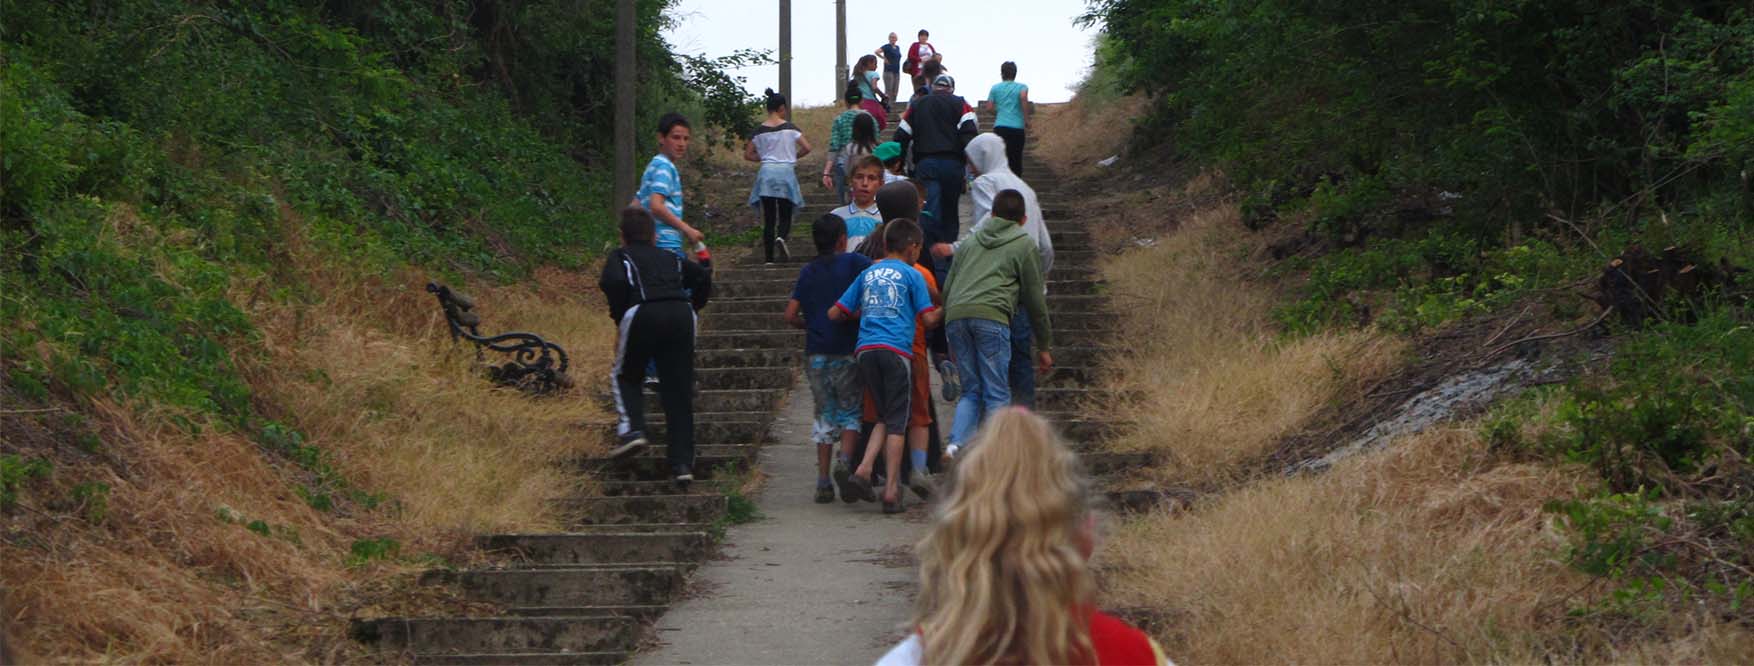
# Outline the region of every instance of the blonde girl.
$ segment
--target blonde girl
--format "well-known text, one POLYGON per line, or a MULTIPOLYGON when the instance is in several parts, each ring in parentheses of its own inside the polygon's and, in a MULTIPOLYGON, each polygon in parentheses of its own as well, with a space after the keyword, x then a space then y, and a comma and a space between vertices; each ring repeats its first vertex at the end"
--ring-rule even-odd
POLYGON ((1077 459, 1044 419, 1021 408, 1006 408, 991 416, 957 463, 947 496, 937 511, 932 529, 917 547, 922 570, 914 633, 877 662, 878 666, 925 664, 1169 664, 1156 643, 1138 630, 1092 606, 1093 584, 1087 564, 1095 544, 1089 485, 1077 459))

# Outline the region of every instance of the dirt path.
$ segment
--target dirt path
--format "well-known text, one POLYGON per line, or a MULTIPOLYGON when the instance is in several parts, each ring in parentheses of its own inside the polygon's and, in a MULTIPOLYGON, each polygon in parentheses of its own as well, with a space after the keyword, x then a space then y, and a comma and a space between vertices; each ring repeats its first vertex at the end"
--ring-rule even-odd
POLYGON ((724 544, 724 558, 704 564, 693 577, 693 596, 675 603, 655 625, 659 646, 640 652, 634 664, 852 664, 873 662, 903 633, 910 613, 915 572, 910 552, 924 525, 924 503, 912 502, 905 516, 884 516, 877 503, 815 504, 812 500, 816 472, 814 446, 809 443, 812 419, 809 389, 798 381, 774 423, 774 443, 763 448, 758 463, 768 479, 756 501, 763 519, 731 528, 724 544))

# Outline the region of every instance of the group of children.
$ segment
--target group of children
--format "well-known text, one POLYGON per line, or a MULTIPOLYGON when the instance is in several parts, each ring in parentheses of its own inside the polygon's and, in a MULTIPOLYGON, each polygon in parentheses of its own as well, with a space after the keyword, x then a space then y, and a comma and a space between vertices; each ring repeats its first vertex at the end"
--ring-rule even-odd
POLYGON ((807 377, 816 406, 813 439, 818 448, 817 503, 833 502, 837 491, 844 502, 881 500, 885 514, 903 511, 902 480, 921 498, 929 497, 934 486, 927 446, 935 426, 927 348, 927 331, 944 325, 949 335, 949 352, 961 381, 954 426, 943 455, 953 458, 987 415, 1010 403, 1011 320, 1025 317, 1034 324, 1040 366, 1052 366, 1042 255, 1034 237, 1025 231, 1030 209, 1022 192, 1011 188, 995 194, 990 209, 960 246, 936 248, 932 254, 957 256, 940 290, 921 226, 926 193, 920 183, 905 179, 882 184, 890 170, 875 156, 861 156, 848 166, 851 203, 821 217, 812 224, 817 257, 802 269, 784 315, 789 324, 806 330, 807 377), (884 461, 881 492, 876 490, 878 457, 884 461))

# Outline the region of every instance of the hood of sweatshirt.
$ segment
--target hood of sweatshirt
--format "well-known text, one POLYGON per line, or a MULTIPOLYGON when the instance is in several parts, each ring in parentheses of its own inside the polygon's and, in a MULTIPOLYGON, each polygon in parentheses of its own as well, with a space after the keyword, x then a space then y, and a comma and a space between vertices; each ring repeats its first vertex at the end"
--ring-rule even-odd
POLYGON ((1000 171, 1010 173, 1005 153, 1005 146, 1002 138, 996 134, 990 132, 981 134, 972 140, 965 150, 969 163, 981 174, 988 174, 1000 171))
POLYGON ((986 224, 977 229, 973 238, 984 248, 991 249, 1017 242, 1029 240, 1029 236, 1016 222, 994 217, 986 224))

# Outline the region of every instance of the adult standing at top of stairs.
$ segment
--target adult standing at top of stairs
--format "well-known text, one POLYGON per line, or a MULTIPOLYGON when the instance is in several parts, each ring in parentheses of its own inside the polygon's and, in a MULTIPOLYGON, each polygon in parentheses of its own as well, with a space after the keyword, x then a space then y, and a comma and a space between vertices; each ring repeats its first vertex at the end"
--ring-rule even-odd
POLYGON ((916 178, 923 182, 927 191, 926 209, 936 216, 925 230, 927 246, 956 240, 959 230, 959 200, 964 188, 966 172, 964 150, 978 134, 978 124, 973 108, 961 97, 955 94, 955 80, 947 74, 939 74, 932 83, 932 94, 910 103, 894 137, 905 155, 911 146, 916 165, 916 178))
POLYGON ((874 54, 883 60, 882 80, 886 97, 892 103, 896 101, 899 88, 899 77, 903 60, 902 53, 898 45, 898 33, 891 32, 888 36, 888 42, 877 49, 874 54))

